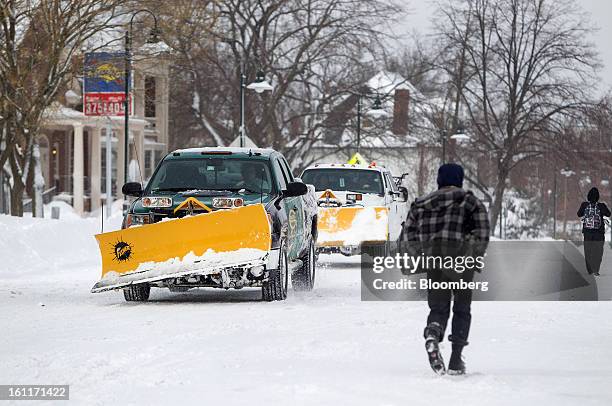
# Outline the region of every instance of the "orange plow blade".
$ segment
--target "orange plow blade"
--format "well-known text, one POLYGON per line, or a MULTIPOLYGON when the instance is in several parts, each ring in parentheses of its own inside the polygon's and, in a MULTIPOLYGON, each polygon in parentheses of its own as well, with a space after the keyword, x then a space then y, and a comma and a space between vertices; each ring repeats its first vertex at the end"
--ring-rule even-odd
POLYGON ((364 242, 371 242, 386 241, 388 238, 388 209, 384 207, 319 207, 318 212, 318 230, 317 245, 320 247, 329 247, 358 246, 364 242))
POLYGON ((150 282, 193 274, 204 274, 217 272, 225 268, 263 265, 271 247, 271 232, 268 218, 263 205, 258 204, 227 210, 223 210, 96 235, 102 259, 102 279, 92 287, 92 293, 124 287, 134 283, 150 282))

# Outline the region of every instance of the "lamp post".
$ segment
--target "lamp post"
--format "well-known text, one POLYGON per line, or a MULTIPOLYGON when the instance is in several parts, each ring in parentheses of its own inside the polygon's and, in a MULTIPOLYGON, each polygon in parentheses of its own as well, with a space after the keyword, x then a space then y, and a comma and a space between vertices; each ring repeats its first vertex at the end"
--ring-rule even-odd
MULTIPOLYGON (((131 34, 133 27, 133 23, 136 16, 142 13, 146 13, 153 17, 154 21, 154 27, 149 34, 149 38, 147 39, 147 43, 158 43, 159 33, 158 24, 156 15, 151 11, 147 9, 141 9, 134 12, 131 17, 128 28, 125 33, 125 64, 124 107, 124 182, 127 184, 129 167, 129 119, 130 111, 129 94, 130 89, 131 53, 132 41, 131 34)), ((127 200, 127 196, 124 196, 124 201, 123 208, 125 214, 129 206, 127 200)))
POLYGON ((273 90, 273 86, 266 80, 265 73, 261 70, 257 72, 256 80, 248 85, 246 85, 247 79, 243 65, 240 75, 240 118, 239 139, 240 147, 246 147, 245 114, 245 89, 253 90, 259 94, 264 92, 273 90))
POLYGON ((568 182, 568 178, 575 174, 575 172, 568 169, 564 169, 559 172, 564 176, 564 215, 563 234, 565 239, 567 239, 566 231, 567 225, 567 206, 568 182))
MULTIPOLYGON (((361 135, 361 126, 362 116, 363 102, 363 98, 368 98, 369 96, 365 94, 361 93, 352 93, 358 96, 357 105, 357 132, 356 130, 357 152, 360 153, 361 135)), ((371 109, 366 112, 365 114, 374 118, 375 119, 379 119, 388 116, 388 113, 383 109, 382 104, 382 100, 378 94, 374 99, 374 101, 371 109)))

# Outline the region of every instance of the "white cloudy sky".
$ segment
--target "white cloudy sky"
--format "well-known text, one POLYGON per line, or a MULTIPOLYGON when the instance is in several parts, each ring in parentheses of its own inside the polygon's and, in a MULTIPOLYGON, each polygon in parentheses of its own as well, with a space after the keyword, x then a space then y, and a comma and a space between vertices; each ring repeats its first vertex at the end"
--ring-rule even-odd
MULTIPOLYGON (((591 14, 593 24, 598 30, 594 36, 593 39, 598 48, 603 65, 600 75, 603 81, 602 92, 612 87, 612 1, 608 0, 576 0, 583 8, 587 12, 591 14)), ((404 30, 408 31, 417 30, 424 33, 430 26, 430 18, 434 8, 429 0, 405 0, 409 5, 411 13, 402 24, 404 30)))

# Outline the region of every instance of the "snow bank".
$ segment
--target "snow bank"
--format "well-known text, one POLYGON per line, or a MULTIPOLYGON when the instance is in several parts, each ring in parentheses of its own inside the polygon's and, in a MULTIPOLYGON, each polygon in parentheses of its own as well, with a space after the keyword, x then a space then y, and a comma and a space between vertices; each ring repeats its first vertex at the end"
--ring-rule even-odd
MULTIPOLYGON (((101 232, 101 217, 90 217, 84 218, 74 212, 71 206, 61 201, 55 201, 43 207, 45 218, 32 218, 30 214, 22 218, 5 215, 0 215, 0 277, 6 277, 17 276, 26 273, 48 273, 67 267, 77 267, 81 264, 90 263, 92 258, 99 259, 98 247, 93 235, 101 232), (51 219, 51 212, 53 207, 60 207, 60 220, 51 219)), ((120 201, 119 205, 110 219, 105 219, 105 231, 120 229, 121 221, 120 201)))
POLYGON ((97 245, 93 235, 100 230, 96 221, 80 220, 59 220, 28 218, 22 218, 0 215, 0 233, 3 237, 0 241, 0 276, 4 277, 20 273, 46 271, 65 266, 88 261, 93 256, 97 255, 97 245))

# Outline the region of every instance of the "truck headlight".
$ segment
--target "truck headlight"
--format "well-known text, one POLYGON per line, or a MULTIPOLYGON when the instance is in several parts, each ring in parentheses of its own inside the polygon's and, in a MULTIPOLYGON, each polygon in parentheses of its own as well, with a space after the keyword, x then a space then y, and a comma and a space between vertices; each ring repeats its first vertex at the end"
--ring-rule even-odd
POLYGON ((151 217, 149 214, 143 215, 133 214, 129 214, 127 215, 126 224, 126 228, 133 226, 144 225, 149 224, 153 221, 151 221, 151 217))
POLYGON ((213 198, 213 199, 212 203, 214 208, 225 208, 240 207, 244 205, 244 200, 241 198, 213 198))
POLYGON ((143 207, 148 208, 165 208, 172 207, 173 202, 171 197, 146 197, 142 199, 142 203, 143 207))

